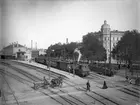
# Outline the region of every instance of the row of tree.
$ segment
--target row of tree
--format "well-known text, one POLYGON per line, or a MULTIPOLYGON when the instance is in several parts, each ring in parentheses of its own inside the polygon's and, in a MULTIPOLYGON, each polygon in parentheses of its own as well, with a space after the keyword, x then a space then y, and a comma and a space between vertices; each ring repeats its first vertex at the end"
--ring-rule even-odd
POLYGON ((56 57, 60 57, 72 59, 76 59, 78 55, 77 53, 74 53, 74 50, 77 48, 81 51, 82 55, 82 59, 91 60, 101 61, 106 60, 106 53, 105 49, 102 45, 102 43, 98 38, 98 36, 93 33, 89 33, 85 35, 84 35, 81 43, 75 42, 73 42, 66 44, 57 43, 48 47, 47 53, 49 56, 56 57))
MULTIPOLYGON (((73 42, 66 44, 57 43, 48 47, 47 53, 49 56, 58 57, 68 58, 72 59, 78 56, 76 55, 78 54, 74 53, 75 48, 79 48, 82 54, 82 59, 92 60, 99 61, 105 61, 106 59, 106 51, 104 47, 103 48, 103 44, 102 40, 99 40, 99 36, 96 34, 91 32, 83 36, 82 41, 81 43, 73 42)), ((120 61, 125 61, 125 62, 130 64, 133 62, 131 61, 140 60, 140 33, 138 31, 134 30, 132 31, 126 31, 124 34, 124 35, 118 43, 114 48, 112 52, 112 57, 120 61)))

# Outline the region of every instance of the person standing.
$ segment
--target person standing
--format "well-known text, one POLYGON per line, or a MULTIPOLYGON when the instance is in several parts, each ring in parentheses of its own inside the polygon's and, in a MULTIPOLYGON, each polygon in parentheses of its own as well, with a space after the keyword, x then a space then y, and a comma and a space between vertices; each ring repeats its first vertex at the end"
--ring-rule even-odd
POLYGON ((87 91, 90 91, 90 86, 89 79, 86 84, 87 86, 87 91))

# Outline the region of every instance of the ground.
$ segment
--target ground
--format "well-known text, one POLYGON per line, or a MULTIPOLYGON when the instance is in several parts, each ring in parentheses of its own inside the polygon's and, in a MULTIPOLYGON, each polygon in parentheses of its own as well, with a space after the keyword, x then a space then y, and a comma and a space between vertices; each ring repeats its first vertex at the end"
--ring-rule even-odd
MULTIPOLYGON (((10 67, 3 64, 0 64, 1 75, 0 76, 0 81, 2 85, 0 87, 3 92, 3 97, 1 97, 2 102, 0 102, 4 105, 5 105, 5 101, 7 105, 17 105, 19 102, 20 104, 21 105, 59 105, 63 104, 64 105, 95 105, 102 105, 103 103, 106 105, 112 105, 116 103, 119 105, 135 105, 140 104, 139 95, 140 90, 138 86, 135 86, 128 83, 122 75, 122 71, 117 74, 116 76, 112 77, 108 77, 96 74, 92 72, 88 77, 84 78, 84 79, 69 73, 57 70, 58 69, 51 68, 50 71, 53 71, 59 74, 61 74, 65 75, 65 79, 62 87, 58 87, 52 88, 53 87, 48 87, 48 89, 39 88, 38 90, 34 90, 33 87, 33 83, 36 82, 42 82, 43 80, 44 75, 48 81, 49 79, 49 71, 47 71, 47 67, 43 65, 38 64, 34 62, 28 63, 30 62, 22 62, 28 64, 37 66, 46 69, 46 71, 41 72, 41 69, 35 68, 37 69, 27 67, 19 64, 12 63, 10 62, 13 67, 16 67, 14 68, 10 68, 10 67), (91 92, 87 92, 86 89, 86 83, 88 79, 90 82, 91 88, 91 92), (104 80, 106 83, 108 87, 107 89, 102 89, 104 80), (108 100, 112 100, 114 102, 112 102, 108 100), (3 73, 3 69, 4 71, 6 73, 3 73), (127 91, 130 89, 132 91, 127 91), (16 69, 16 68, 20 68, 21 69, 16 69)), ((53 74, 53 72, 51 72, 52 78, 51 76, 50 80, 53 78, 58 75, 57 74, 53 74)))

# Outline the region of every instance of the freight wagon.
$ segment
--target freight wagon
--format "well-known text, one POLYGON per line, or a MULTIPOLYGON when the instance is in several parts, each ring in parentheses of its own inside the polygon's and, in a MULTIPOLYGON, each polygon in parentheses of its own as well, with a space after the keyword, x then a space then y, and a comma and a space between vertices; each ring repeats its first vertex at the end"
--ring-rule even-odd
POLYGON ((35 59, 36 62, 49 66, 56 68, 60 70, 62 70, 68 72, 73 73, 79 76, 84 77, 88 75, 89 75, 90 69, 89 71, 88 64, 79 64, 72 62, 64 61, 53 59, 48 60, 47 58, 46 60, 44 56, 44 58, 39 57, 35 59))

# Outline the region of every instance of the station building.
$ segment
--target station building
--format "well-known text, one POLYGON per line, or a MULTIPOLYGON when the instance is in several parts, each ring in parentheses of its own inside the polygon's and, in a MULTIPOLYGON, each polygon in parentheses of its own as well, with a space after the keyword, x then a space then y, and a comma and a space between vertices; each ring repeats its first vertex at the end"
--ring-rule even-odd
POLYGON ((0 52, 0 58, 7 59, 12 59, 25 60, 29 60, 34 59, 40 55, 45 55, 46 54, 46 50, 42 49, 40 49, 34 48, 36 49, 32 48, 27 48, 27 47, 17 43, 18 42, 15 42, 3 48, 0 52))
POLYGON ((22 60, 27 59, 31 59, 31 54, 30 50, 26 47, 22 45, 15 42, 5 47, 1 50, 1 58, 10 59, 18 59, 22 60))

